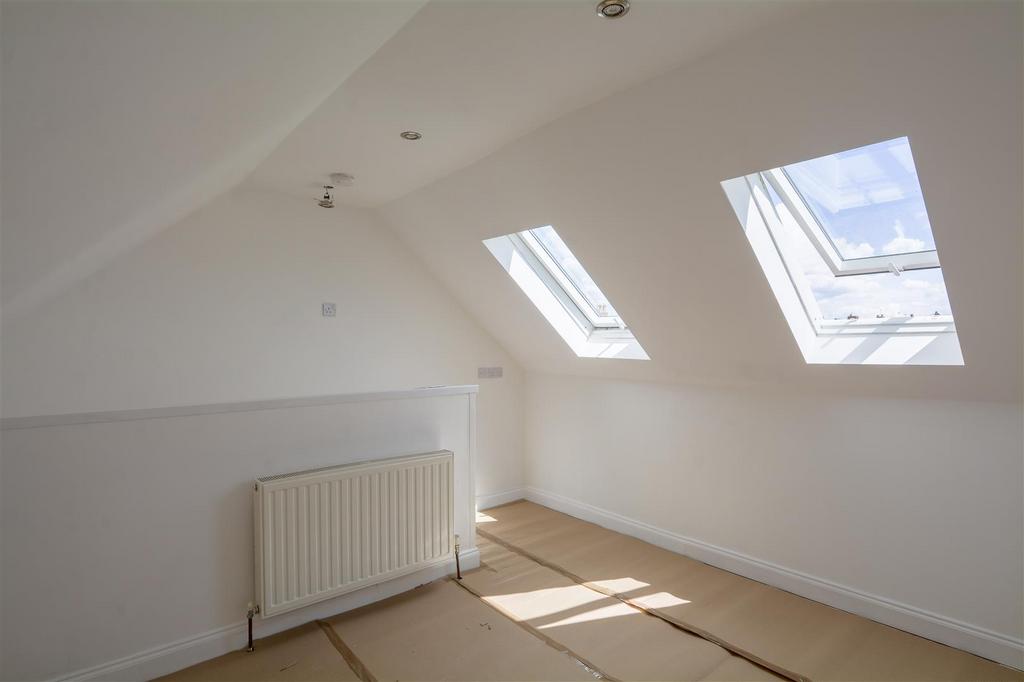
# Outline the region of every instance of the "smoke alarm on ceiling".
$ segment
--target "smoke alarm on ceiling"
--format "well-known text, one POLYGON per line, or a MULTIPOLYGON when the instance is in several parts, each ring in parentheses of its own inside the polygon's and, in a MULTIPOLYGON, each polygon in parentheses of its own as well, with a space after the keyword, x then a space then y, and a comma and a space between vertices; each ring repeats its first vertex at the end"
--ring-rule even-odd
POLYGON ((629 0, 602 0, 596 7, 597 14, 603 18, 612 19, 620 18, 629 12, 630 6, 629 0))

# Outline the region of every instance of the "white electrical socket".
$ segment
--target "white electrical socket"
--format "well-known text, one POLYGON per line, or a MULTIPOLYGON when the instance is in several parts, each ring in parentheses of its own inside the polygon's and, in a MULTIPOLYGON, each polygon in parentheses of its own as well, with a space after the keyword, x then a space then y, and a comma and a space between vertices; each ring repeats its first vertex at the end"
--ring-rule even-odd
POLYGON ((332 302, 323 302, 322 305, 322 316, 327 317, 336 317, 336 304, 332 302))

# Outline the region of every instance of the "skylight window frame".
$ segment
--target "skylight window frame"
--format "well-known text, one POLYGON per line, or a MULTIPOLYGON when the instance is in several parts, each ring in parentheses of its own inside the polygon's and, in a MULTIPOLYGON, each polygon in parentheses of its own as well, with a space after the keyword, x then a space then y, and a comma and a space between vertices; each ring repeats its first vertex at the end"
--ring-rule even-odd
POLYGON ((952 316, 930 316, 827 320, 823 318, 797 253, 788 248, 788 240, 780 240, 783 230, 799 229, 796 225, 784 226, 783 221, 796 221, 784 200, 778 208, 769 193, 765 174, 758 172, 722 181, 721 186, 773 294, 805 362, 811 365, 907 365, 964 366, 964 360, 956 327, 952 316))
MULTIPOLYGON (((782 218, 778 214, 768 192, 769 174, 782 169, 774 169, 745 176, 746 183, 762 218, 791 284, 799 299, 805 315, 816 336, 891 334, 956 334, 956 329, 953 316, 939 315, 916 317, 835 320, 825 319, 805 277, 794 261, 795 255, 780 247, 779 236, 782 218)), ((887 261, 884 268, 848 271, 843 274, 833 273, 836 277, 873 274, 895 274, 887 261)), ((806 228, 790 203, 773 182, 773 188, 786 205, 797 224, 806 232, 806 228)), ((940 267, 936 265, 901 268, 899 271, 940 267)), ((813 236, 808 234, 813 244, 818 245, 813 236)), ((927 252, 919 252, 908 256, 920 255, 927 252)))
POLYGON ((807 236, 835 277, 901 272, 941 267, 936 249, 908 253, 886 254, 850 259, 844 258, 806 200, 783 167, 778 167, 757 174, 763 181, 771 186, 787 207, 797 224, 807 236))
POLYGON ((541 280, 551 295, 557 299, 561 306, 571 317, 579 329, 588 336, 597 329, 583 310, 570 295, 568 290, 557 278, 536 252, 523 237, 521 232, 505 236, 517 252, 541 280))
POLYGON ((596 313, 582 294, 529 229, 483 240, 483 244, 542 315, 579 358, 646 360, 651 359, 621 317, 603 316, 596 313))
POLYGON ((573 308, 572 312, 583 316, 593 331, 604 329, 625 329, 625 325, 620 317, 599 314, 584 294, 558 263, 553 255, 533 233, 533 228, 509 236, 523 245, 543 268, 553 283, 552 291, 561 298, 567 298, 573 308))

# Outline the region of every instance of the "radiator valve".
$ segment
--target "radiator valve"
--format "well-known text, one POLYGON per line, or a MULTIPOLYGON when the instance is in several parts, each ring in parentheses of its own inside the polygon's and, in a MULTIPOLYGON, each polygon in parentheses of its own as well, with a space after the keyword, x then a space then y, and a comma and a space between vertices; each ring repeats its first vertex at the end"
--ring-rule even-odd
POLYGON ((247 616, 248 632, 248 642, 246 650, 248 652, 254 652, 253 635, 253 617, 260 612, 259 605, 250 601, 248 604, 247 616))
POLYGON ((457 575, 457 579, 460 580, 462 579, 461 573, 460 562, 460 536, 455 533, 454 540, 455 557, 456 563, 457 575))

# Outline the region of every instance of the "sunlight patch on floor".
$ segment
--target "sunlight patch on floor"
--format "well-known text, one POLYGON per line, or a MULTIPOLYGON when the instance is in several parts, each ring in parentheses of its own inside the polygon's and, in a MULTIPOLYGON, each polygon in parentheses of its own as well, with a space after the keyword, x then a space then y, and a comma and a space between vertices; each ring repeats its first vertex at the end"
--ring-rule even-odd
POLYGON ((630 600, 636 603, 648 608, 665 608, 687 604, 691 603, 690 600, 682 599, 668 592, 660 592, 633 598, 630 600))
POLYGON ((530 620, 556 614, 607 598, 578 584, 564 587, 545 588, 532 591, 484 597, 484 600, 500 608, 506 612, 515 614, 518 620, 530 620))
POLYGON ((611 605, 602 607, 568 617, 549 624, 539 626, 538 629, 544 630, 564 626, 616 617, 625 616, 638 615, 643 612, 622 602, 618 602, 611 605))
POLYGON ((591 585, 600 590, 616 594, 620 594, 641 588, 650 587, 649 583, 639 581, 630 577, 592 581, 585 584, 591 585))

